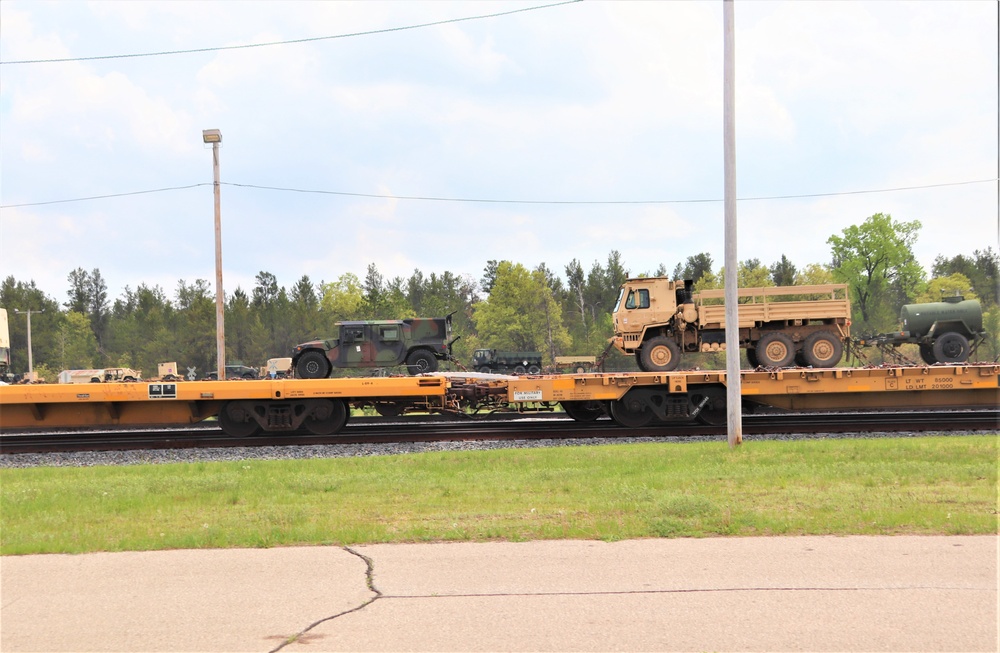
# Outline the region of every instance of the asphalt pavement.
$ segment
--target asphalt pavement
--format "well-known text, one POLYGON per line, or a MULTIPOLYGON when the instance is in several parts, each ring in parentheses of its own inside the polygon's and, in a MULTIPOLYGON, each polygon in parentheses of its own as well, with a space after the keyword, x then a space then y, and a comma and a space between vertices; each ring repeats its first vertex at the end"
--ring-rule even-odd
POLYGON ((998 536, 814 537, 770 538, 653 539, 622 541, 540 541, 516 543, 393 544, 351 547, 306 547, 14 556, 0 557, 0 651, 115 651, 286 652, 359 651, 998 651, 998 536))

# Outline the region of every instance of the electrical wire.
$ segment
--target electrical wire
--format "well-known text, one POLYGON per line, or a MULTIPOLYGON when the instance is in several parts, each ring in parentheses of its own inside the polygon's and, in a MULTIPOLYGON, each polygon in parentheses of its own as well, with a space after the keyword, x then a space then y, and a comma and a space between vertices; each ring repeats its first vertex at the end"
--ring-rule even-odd
POLYGON ((194 49, 125 54, 51 59, 0 61, 0 65, 7 65, 72 62, 117 59, 175 55, 245 49, 304 43, 371 35, 410 30, 454 23, 493 18, 580 2, 583 0, 565 0, 555 3, 518 9, 490 14, 450 19, 420 24, 343 34, 252 44, 200 48, 194 49))
MULTIPOLYGON (((306 194, 316 194, 379 199, 467 203, 518 204, 527 205, 637 205, 682 204, 724 202, 722 198, 644 200, 535 200, 480 198, 459 198, 377 194, 270 186, 220 181, 220 185, 242 188, 306 194)), ((793 199, 801 199, 908 191, 999 182, 996 178, 877 189, 803 194, 741 197, 737 202, 793 199)), ((5 205, 0 205, 0 209, 4 209, 94 200, 189 189, 204 186, 213 186, 215 182, 204 182, 190 185, 78 198, 5 205)))
MULTIPOLYGON (((265 186, 227 182, 221 184, 238 187, 287 192, 321 194, 382 199, 476 203, 554 205, 637 205, 684 204, 722 202, 722 198, 679 199, 657 200, 609 200, 603 201, 573 200, 530 200, 474 198, 454 198, 427 196, 412 196, 375 194, 265 186)), ((737 201, 752 201, 809 198, 853 195, 903 191, 985 183, 993 183, 997 179, 987 179, 892 188, 791 195, 737 197, 737 201)))

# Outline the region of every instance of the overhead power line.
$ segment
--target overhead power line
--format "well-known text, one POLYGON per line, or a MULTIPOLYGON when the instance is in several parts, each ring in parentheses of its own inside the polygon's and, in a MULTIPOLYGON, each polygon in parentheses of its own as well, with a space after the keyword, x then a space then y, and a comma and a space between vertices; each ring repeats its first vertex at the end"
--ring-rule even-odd
MULTIPOLYGON (((455 198, 428 196, 416 196, 377 194, 267 186, 226 182, 221 184, 237 187, 300 193, 401 200, 478 203, 554 205, 618 205, 681 204, 722 202, 723 198, 669 199, 655 200, 536 200, 473 198, 455 198)), ((894 192, 986 183, 994 183, 997 179, 986 179, 902 187, 835 192, 789 195, 740 197, 737 201, 751 201, 810 198, 894 192)))
MULTIPOLYGON (((314 194, 381 199, 442 202, 537 205, 634 205, 685 204, 723 202, 723 198, 709 198, 642 200, 540 200, 422 196, 379 194, 269 186, 228 182, 220 182, 221 186, 306 194, 314 194)), ((799 199, 908 191, 999 182, 997 178, 888 188, 819 193, 744 197, 738 198, 739 202, 771 200, 799 199)), ((0 209, 4 209, 86 201, 189 189, 204 186, 213 186, 213 182, 204 182, 190 185, 77 198, 4 205, 0 205, 0 209)))
POLYGON ((417 29, 447 24, 493 18, 580 2, 583 0, 564 0, 564 1, 550 4, 523 8, 489 14, 450 19, 420 24, 334 35, 261 43, 154 52, 65 58, 29 60, 0 61, 0 65, 51 63, 71 62, 146 57, 224 51, 275 46, 348 38, 417 29))
POLYGON ((188 189, 203 186, 213 186, 214 182, 204 182, 190 185, 137 191, 86 197, 36 202, 5 205, 0 205, 0 209, 47 205, 63 203, 68 203, 121 197, 188 189))

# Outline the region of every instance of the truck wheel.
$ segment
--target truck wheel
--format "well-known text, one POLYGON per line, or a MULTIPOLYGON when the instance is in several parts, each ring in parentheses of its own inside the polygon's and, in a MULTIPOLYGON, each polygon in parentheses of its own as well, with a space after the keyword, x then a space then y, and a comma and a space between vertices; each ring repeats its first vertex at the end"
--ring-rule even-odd
POLYGON ((812 334, 805 339, 802 352, 806 363, 817 368, 831 368, 840 362, 843 352, 843 344, 835 335, 825 331, 819 331, 812 334))
POLYGON ((487 374, 491 373, 491 368, 485 365, 478 368, 478 372, 485 374, 487 374))
POLYGON ((756 368, 760 365, 756 350, 752 348, 746 348, 746 355, 748 363, 752 368, 756 368))
POLYGON ((325 378, 329 376, 331 370, 329 362, 325 355, 317 351, 308 351, 299 357, 295 369, 298 377, 304 379, 314 379, 325 378))
POLYGON ((424 373, 431 373, 437 371, 438 367, 437 361, 433 354, 425 350, 414 350, 407 358, 406 362, 407 366, 407 370, 410 375, 416 375, 424 373))
POLYGON ((786 334, 777 331, 765 334, 758 342, 756 346, 757 355, 761 364, 768 367, 787 367, 793 362, 795 351, 792 339, 786 334))
POLYGON ((919 352, 922 360, 928 365, 935 365, 938 361, 934 354, 932 346, 925 344, 919 344, 919 352))
POLYGON ((526 369, 523 365, 519 365, 514 368, 513 373, 516 375, 523 375, 526 373, 526 369))
POLYGON ((681 355, 678 345, 671 339, 665 336, 659 336, 650 339, 643 344, 638 354, 638 363, 643 370, 651 372, 661 372, 672 371, 678 367, 681 355))
POLYGON ((527 373, 531 375, 536 375, 540 373, 541 371, 540 367, 536 365, 530 365, 527 370, 527 373))
POLYGON ((970 351, 970 345, 967 339, 961 334, 953 332, 949 332, 942 335, 936 339, 933 345, 933 353, 937 361, 945 363, 964 362, 968 359, 970 351))

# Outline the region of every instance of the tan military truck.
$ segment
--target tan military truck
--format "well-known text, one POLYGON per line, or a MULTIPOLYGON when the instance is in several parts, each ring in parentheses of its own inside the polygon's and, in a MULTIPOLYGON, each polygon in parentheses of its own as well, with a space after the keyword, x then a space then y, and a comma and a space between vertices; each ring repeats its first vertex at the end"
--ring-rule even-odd
MULTIPOLYGON (((851 309, 845 284, 748 288, 738 290, 739 346, 746 349, 748 360, 752 366, 787 367, 794 363, 802 366, 833 367, 841 360, 845 341, 849 338, 851 309)), ((670 371, 678 368, 683 353, 722 351, 726 350, 724 290, 709 290, 694 294, 691 280, 670 280, 666 278, 632 278, 622 285, 613 312, 614 334, 612 344, 622 353, 635 356, 639 368, 646 371, 670 371)))

